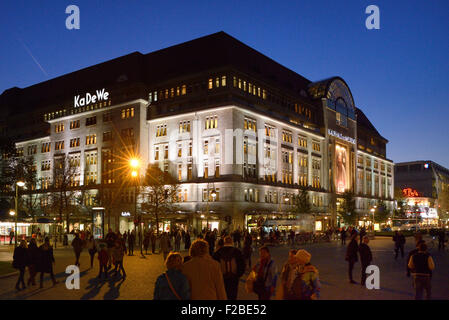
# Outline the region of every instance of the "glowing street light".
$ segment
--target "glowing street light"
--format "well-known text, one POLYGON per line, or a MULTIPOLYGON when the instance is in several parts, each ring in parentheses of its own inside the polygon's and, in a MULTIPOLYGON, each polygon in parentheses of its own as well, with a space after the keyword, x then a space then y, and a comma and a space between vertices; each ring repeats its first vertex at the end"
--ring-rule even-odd
POLYGON ((131 173, 131 175, 133 178, 137 177, 138 174, 137 171, 133 170, 131 173))
MULTIPOLYGON (((16 193, 15 200, 15 214, 16 212, 15 217, 15 231, 14 235, 15 239, 15 249, 17 246, 17 229, 18 213, 18 203, 19 187, 21 187, 21 188, 25 186, 25 182, 21 181, 17 181, 16 184, 15 189, 16 193)), ((11 211, 10 214, 11 216, 11 211)))
POLYGON ((11 215, 9 216, 14 216, 15 215, 15 211, 14 210, 10 210, 9 214, 11 215))
POLYGON ((131 158, 133 159, 130 159, 130 166, 133 168, 138 168, 140 163, 139 159, 135 158, 131 158))

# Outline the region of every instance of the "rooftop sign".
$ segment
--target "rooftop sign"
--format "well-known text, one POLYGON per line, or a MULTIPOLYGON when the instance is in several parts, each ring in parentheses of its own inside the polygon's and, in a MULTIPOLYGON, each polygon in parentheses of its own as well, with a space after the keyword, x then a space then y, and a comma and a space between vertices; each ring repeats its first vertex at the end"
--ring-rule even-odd
POLYGON ((105 87, 101 90, 96 90, 95 94, 86 93, 84 97, 82 97, 78 95, 74 97, 74 108, 80 107, 94 103, 108 100, 109 92, 105 91, 105 87))
POLYGON ((347 136, 343 136, 342 134, 331 129, 328 129, 328 134, 332 136, 336 137, 342 140, 349 142, 353 144, 356 144, 356 140, 353 138, 347 136))

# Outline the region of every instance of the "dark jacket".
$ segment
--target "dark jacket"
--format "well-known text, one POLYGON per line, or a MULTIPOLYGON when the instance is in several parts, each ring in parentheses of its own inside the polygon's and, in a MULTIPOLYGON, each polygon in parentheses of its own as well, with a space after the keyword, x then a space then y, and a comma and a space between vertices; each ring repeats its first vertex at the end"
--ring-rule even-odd
POLYGON ((189 233, 186 233, 184 237, 185 247, 185 249, 189 250, 188 249, 190 248, 191 244, 191 238, 189 233))
MULTIPOLYGON (((173 288, 181 299, 182 300, 190 300, 190 288, 189 283, 187 277, 178 270, 174 269, 170 269, 166 271, 167 275, 173 288)), ((166 277, 164 273, 158 277, 155 284, 154 293, 154 300, 178 300, 178 299, 171 289, 166 277)))
POLYGON ((48 247, 44 244, 39 247, 39 249, 41 253, 41 257, 40 261, 38 265, 38 269, 37 271, 46 273, 50 273, 53 269, 53 267, 52 263, 55 261, 53 253, 53 249, 51 245, 48 245, 48 247))
POLYGON ((110 232, 106 235, 105 240, 107 244, 107 247, 110 248, 114 247, 117 237, 114 232, 110 232))
POLYGON ((395 241, 395 246, 397 247, 404 246, 404 245, 406 241, 405 236, 402 234, 397 234, 399 235, 394 235, 393 238, 394 243, 395 241))
POLYGON ((244 257, 248 259, 251 255, 252 251, 252 237, 248 234, 247 234, 244 239, 243 253, 244 257))
POLYGON ((37 266, 38 265, 41 258, 41 252, 37 246, 31 242, 28 248, 28 265, 33 265, 37 266))
POLYGON ((79 237, 75 237, 72 242, 72 244, 71 244, 75 252, 81 252, 83 248, 83 242, 79 237))
POLYGON ((418 248, 416 248, 410 251, 406 260, 406 264, 407 276, 410 276, 411 269, 408 267, 408 263, 409 263, 411 257, 415 254, 419 252, 418 248))
POLYGON ((371 263, 372 259, 372 254, 370 249, 368 245, 364 243, 363 243, 359 245, 359 251, 361 263, 364 265, 368 265, 371 263))
POLYGON ((354 239, 352 240, 351 240, 347 247, 346 257, 346 261, 350 261, 357 262, 358 260, 358 245, 356 240, 354 239))
POLYGON ((232 247, 234 246, 225 245, 213 254, 213 259, 220 263, 222 271, 224 278, 230 277, 235 278, 240 278, 244 274, 245 270, 245 263, 242 252, 238 248, 232 247), (235 259, 236 273, 227 275, 226 274, 225 265, 225 261, 235 259))
POLYGON ((17 269, 20 269, 25 268, 28 263, 28 255, 27 248, 24 248, 19 246, 15 248, 13 256, 13 267, 17 269))

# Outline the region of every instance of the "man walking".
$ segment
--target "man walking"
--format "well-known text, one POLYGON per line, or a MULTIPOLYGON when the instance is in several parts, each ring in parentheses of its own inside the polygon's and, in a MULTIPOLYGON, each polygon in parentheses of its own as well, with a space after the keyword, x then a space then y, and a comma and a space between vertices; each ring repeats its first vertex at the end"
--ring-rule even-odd
POLYGON ((242 252, 237 248, 233 247, 233 240, 230 236, 226 236, 224 240, 224 246, 216 251, 213 256, 214 259, 220 263, 222 273, 226 292, 228 300, 237 300, 238 286, 240 277, 244 274, 245 270, 245 263, 242 252))
POLYGON ((356 284, 356 283, 353 279, 352 273, 354 266, 354 265, 358 260, 358 236, 359 235, 355 234, 351 237, 351 241, 348 245, 346 255, 346 262, 347 260, 349 264, 348 267, 349 267, 348 271, 349 279, 351 284, 356 284))
POLYGON ((444 229, 441 229, 438 234, 438 242, 439 240, 438 248, 439 250, 443 249, 444 251, 445 243, 445 235, 446 237, 444 229))
POLYGON ((340 232, 341 239, 341 243, 342 245, 346 245, 346 231, 344 227, 343 226, 340 232))
POLYGON ((129 256, 133 256, 134 247, 135 241, 135 234, 134 229, 128 236, 128 254, 129 256))
POLYGON ((74 250, 76 260, 75 265, 79 267, 80 266, 79 261, 80 255, 82 251, 83 247, 83 242, 80 237, 78 233, 76 233, 75 236, 75 238, 73 239, 71 244, 74 250))
POLYGON ((427 246, 425 243, 421 243, 418 249, 419 251, 410 258, 408 265, 412 272, 413 280, 414 278, 415 298, 417 300, 422 300, 424 289, 426 292, 426 297, 429 301, 431 298, 431 279, 432 271, 435 267, 434 262, 431 256, 427 252, 427 246))
POLYGON ((107 269, 108 271, 111 267, 112 259, 112 255, 113 249, 115 245, 117 238, 116 234, 111 230, 113 229, 109 229, 109 231, 105 238, 106 243, 107 245, 108 259, 108 265, 107 269))
POLYGON ((362 242, 359 247, 359 251, 362 269, 361 272, 362 272, 361 279, 361 285, 365 287, 366 275, 366 268, 371 264, 372 258, 372 254, 370 249, 368 245, 369 241, 369 237, 365 235, 362 240, 362 242))

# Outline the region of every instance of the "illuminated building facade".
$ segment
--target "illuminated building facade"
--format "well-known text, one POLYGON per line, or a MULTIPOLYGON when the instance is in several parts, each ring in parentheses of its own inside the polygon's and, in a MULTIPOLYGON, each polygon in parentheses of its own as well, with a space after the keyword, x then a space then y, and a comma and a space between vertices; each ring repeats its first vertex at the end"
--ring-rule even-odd
POLYGON ((414 214, 414 210, 418 211, 422 219, 423 224, 437 225, 441 222, 446 223, 449 215, 449 170, 432 161, 413 161, 407 162, 397 163, 395 167, 395 185, 401 198, 405 200, 405 205, 407 205, 407 215, 411 218, 414 214))
POLYGON ((55 168, 61 167, 61 159, 69 159, 76 167, 69 185, 83 200, 82 205, 74 202, 74 206, 85 208, 83 213, 74 214, 74 221, 90 216, 99 196, 110 200, 105 213, 106 226, 123 231, 132 227, 136 200, 126 165, 131 156, 141 158, 140 175, 144 174, 147 165, 154 164, 177 178, 180 184, 176 211, 165 215, 161 228, 176 224, 200 229, 207 226, 220 229, 227 228, 266 226, 302 230, 322 229, 340 222, 337 212, 340 197, 346 190, 356 194, 357 211, 362 214, 381 199, 392 209, 393 163, 386 158, 386 140, 380 135, 354 102, 349 88, 343 79, 336 77, 314 83, 222 32, 148 54, 134 53, 23 89, 13 88, 2 93, 0 102, 9 113, 2 130, 16 142, 18 155, 34 157, 40 182, 37 188, 44 214, 55 215, 53 210, 45 210, 55 179, 55 168), (304 188, 307 192, 311 207, 310 215, 292 212, 294 199, 304 188))

